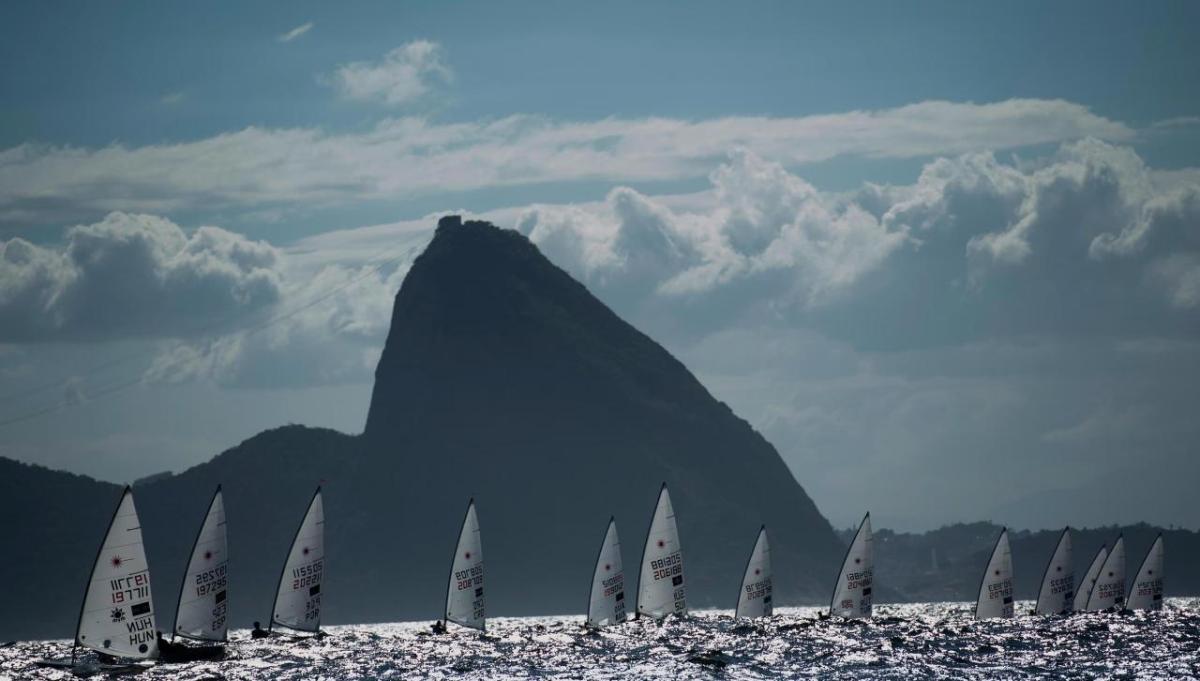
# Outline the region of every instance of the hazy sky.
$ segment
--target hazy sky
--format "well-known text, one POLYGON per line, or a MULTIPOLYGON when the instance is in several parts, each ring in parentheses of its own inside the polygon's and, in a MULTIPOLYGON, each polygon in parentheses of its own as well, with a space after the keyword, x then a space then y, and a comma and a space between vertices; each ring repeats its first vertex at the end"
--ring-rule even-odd
POLYGON ((984 3, 942 3, 170 3, 3 3, 0 14, 0 455, 120 481, 201 462, 263 429, 290 422, 360 431, 394 295, 440 214, 462 211, 520 230, 618 312, 681 358, 716 395, 768 436, 835 526, 849 526, 870 508, 879 526, 912 529, 982 518, 1033 528, 1135 521, 1200 527, 1193 489, 1200 473, 1200 58, 1200 3, 984 3))

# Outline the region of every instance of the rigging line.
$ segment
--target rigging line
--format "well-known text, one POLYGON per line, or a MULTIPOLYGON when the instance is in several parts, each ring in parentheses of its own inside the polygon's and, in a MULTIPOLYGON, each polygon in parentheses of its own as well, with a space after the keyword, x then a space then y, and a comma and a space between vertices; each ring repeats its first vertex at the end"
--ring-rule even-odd
MULTIPOLYGON (((145 356, 145 350, 139 350, 106 361, 93 366, 83 372, 64 379, 47 382, 35 387, 0 396, 0 405, 20 399, 25 399, 57 387, 62 387, 71 380, 93 376, 111 368, 125 364, 145 356)), ((404 252, 385 260, 380 261, 357 277, 315 299, 312 304, 322 302, 349 286, 374 274, 385 265, 395 262, 414 251, 416 247, 408 247, 404 252)), ((223 326, 237 317, 239 312, 235 312, 198 331, 197 335, 201 337, 213 336, 223 326)), ((266 324, 270 324, 289 314, 285 312, 275 318, 268 319, 266 324)), ((254 332, 260 330, 261 325, 249 327, 254 332)), ((300 309, 308 309, 310 305, 300 309)), ((0 426, 5 424, 1 421, 0 426)))
MULTIPOLYGON (((72 401, 64 401, 0 421, 0 428, 25 421, 80 404, 82 402, 72 401)), ((119 392, 142 382, 142 378, 140 375, 133 379, 108 386, 89 395, 87 401, 119 392)))
MULTIPOLYGON (((326 300, 349 287, 376 273, 385 266, 411 254, 415 247, 410 247, 404 252, 382 261, 369 268, 357 277, 351 279, 320 296, 292 309, 268 319, 259 325, 251 327, 243 333, 249 335, 261 331, 279 322, 284 321, 326 300)), ((0 421, 0 428, 26 421, 63 409, 77 406, 83 402, 71 400, 66 400, 0 421)), ((111 385, 87 395, 87 401, 97 398, 116 394, 141 383, 144 377, 140 373, 137 377, 111 385)), ((144 357, 144 352, 129 357, 144 357)), ((60 381, 52 385, 60 385, 64 383, 60 381)))

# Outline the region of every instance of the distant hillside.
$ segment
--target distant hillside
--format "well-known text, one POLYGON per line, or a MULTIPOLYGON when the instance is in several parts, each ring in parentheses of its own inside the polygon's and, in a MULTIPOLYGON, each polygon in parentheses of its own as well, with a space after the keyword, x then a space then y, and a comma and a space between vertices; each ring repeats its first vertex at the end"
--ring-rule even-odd
MULTIPOLYGON (((325 623, 434 619, 441 614, 450 555, 468 497, 478 502, 488 577, 488 612, 494 615, 583 612, 594 555, 610 514, 616 514, 632 597, 646 529, 660 482, 669 482, 681 532, 692 606, 732 606, 745 559, 761 522, 770 526, 779 602, 818 602, 825 598, 843 549, 835 534, 770 444, 715 398, 666 350, 623 321, 519 234, 483 223, 446 218, 407 276, 397 298, 363 436, 295 426, 267 431, 182 474, 147 478, 134 488, 149 551, 160 629, 169 629, 185 556, 215 485, 224 484, 229 524, 232 625, 267 619, 281 560, 315 484, 325 483, 328 544, 325 623)), ((13 586, 5 610, 29 616, 0 618, 0 638, 71 637, 88 571, 120 490, 111 484, 0 460, 0 514, 15 519, 17 559, 0 563, 0 581, 13 586)))
POLYGON ((0 458, 0 512, 11 521, 5 523, 2 545, 10 552, 11 559, 0 562, 0 580, 8 586, 3 611, 11 616, 0 617, 0 641, 16 638, 72 637, 85 585, 97 550, 120 494, 119 486, 89 478, 0 458), (28 619, 13 617, 10 613, 27 613, 28 619), (69 621, 69 629, 62 628, 69 621))
MULTIPOLYGON (((988 523, 952 524, 927 533, 897 533, 884 529, 875 532, 876 580, 880 585, 890 587, 900 599, 910 601, 975 600, 981 575, 1001 527, 988 523)), ((1072 528, 1072 542, 1077 578, 1081 578, 1102 543, 1111 546, 1121 532, 1127 545, 1128 577, 1132 579, 1153 539, 1162 530, 1166 549, 1165 586, 1168 596, 1200 595, 1200 575, 1192 568, 1200 563, 1200 531, 1166 530, 1139 523, 1133 526, 1087 529, 1072 528)), ((1047 563, 1058 541, 1061 530, 1026 531, 1010 530, 1014 566, 1015 590, 1017 599, 1035 599, 1047 563)), ((843 541, 851 540, 853 529, 840 531, 843 541)))

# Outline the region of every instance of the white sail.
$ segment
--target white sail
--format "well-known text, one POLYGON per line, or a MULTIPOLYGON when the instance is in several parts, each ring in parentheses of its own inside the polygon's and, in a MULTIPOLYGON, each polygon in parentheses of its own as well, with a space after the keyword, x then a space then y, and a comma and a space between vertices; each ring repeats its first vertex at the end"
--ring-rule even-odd
POLYGON ((1086 612, 1088 599, 1108 554, 1107 547, 1102 545, 1079 584, 1074 597, 1073 612, 1086 612))
POLYGON ((598 556, 594 571, 589 597, 587 624, 595 628, 626 621, 625 588, 620 545, 614 518, 610 518, 598 556))
POLYGON ((222 491, 218 485, 196 539, 182 582, 173 631, 175 635, 203 641, 222 642, 227 641, 227 548, 226 523, 222 491))
POLYGON ((1109 553, 1098 575, 1087 602, 1087 611, 1103 611, 1112 608, 1120 609, 1124 605, 1125 595, 1125 587, 1126 557, 1123 536, 1119 536, 1112 549, 1109 553))
POLYGON ((1163 537, 1160 533, 1148 551, 1133 581, 1128 598, 1127 608, 1131 610, 1161 610, 1163 602, 1163 575, 1164 553, 1163 537))
POLYGON ((772 577, 770 558, 770 550, 765 524, 760 529, 754 546, 749 557, 739 592, 735 613, 736 617, 754 618, 771 616, 773 612, 772 577))
POLYGON ((86 591, 76 634, 77 644, 117 657, 137 659, 153 658, 157 655, 156 627, 152 603, 150 578, 139 521, 130 487, 126 487, 97 556, 86 591))
POLYGON ((324 561, 324 519, 321 489, 318 487, 296 534, 283 568, 273 609, 272 626, 276 625, 299 631, 314 632, 319 631, 321 610, 324 561))
POLYGON ((673 613, 681 616, 687 613, 682 553, 674 514, 666 484, 663 483, 648 533, 641 564, 637 608, 637 614, 659 619, 673 613))
POLYGON ((1001 617, 1005 618, 1014 616, 1014 606, 1012 580, 1013 574, 1011 552, 1007 530, 1003 528, 993 550, 981 583, 975 614, 976 619, 981 619, 1001 617))
POLYGON ((1035 614, 1044 615, 1069 614, 1073 608, 1075 593, 1075 582, 1070 528, 1066 527, 1063 531, 1044 573, 1035 607, 1035 614))
POLYGON ((468 505, 458 540, 449 578, 445 617, 446 621, 481 630, 485 630, 484 568, 479 525, 473 498, 468 505))
POLYGON ((863 618, 870 617, 872 613, 873 555, 873 544, 870 514, 866 513, 859 528, 848 549, 836 582, 830 605, 830 615, 848 618, 863 618))

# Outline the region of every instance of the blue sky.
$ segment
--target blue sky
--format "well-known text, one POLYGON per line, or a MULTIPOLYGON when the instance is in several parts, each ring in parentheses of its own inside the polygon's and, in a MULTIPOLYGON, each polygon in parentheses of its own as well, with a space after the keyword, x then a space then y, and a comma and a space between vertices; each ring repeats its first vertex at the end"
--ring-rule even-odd
POLYGON ((0 454, 119 480, 199 462, 261 429, 289 421, 359 430, 393 295, 439 213, 463 210, 520 230, 615 309, 679 355, 715 393, 768 436, 830 519, 849 526, 869 504, 883 526, 918 528, 986 518, 1032 527, 1139 520, 1200 526, 1182 485, 1134 473, 1145 469, 1200 473, 1190 444, 1200 433, 1183 406, 1195 403, 1200 355, 1200 51, 1192 34, 1200 19, 1196 3, 521 3, 214 3, 8 3, 0 8, 0 308, 0 421, 53 410, 0 428, 0 454), (1129 508, 1113 509, 1102 492, 1133 477, 1129 508))

